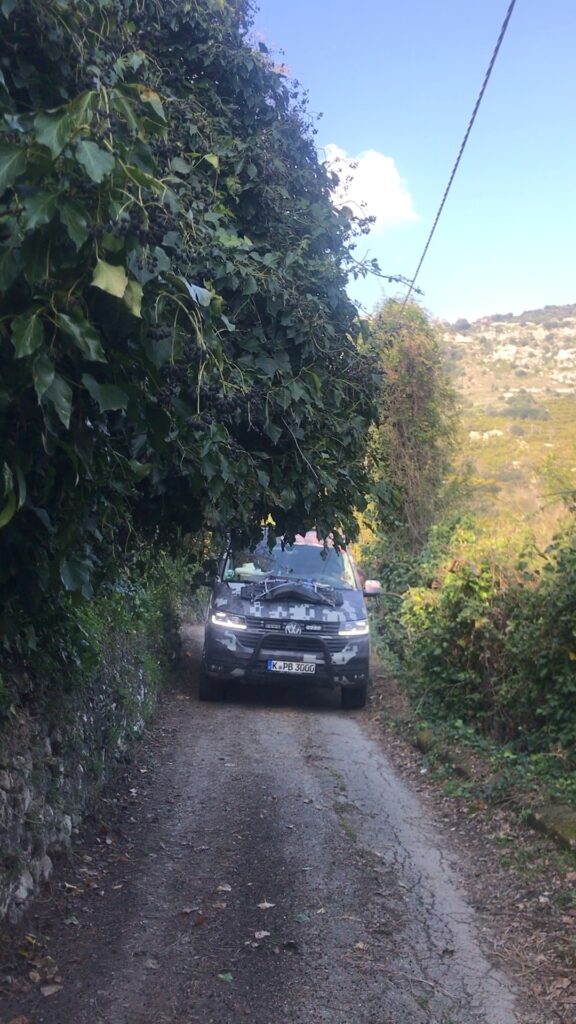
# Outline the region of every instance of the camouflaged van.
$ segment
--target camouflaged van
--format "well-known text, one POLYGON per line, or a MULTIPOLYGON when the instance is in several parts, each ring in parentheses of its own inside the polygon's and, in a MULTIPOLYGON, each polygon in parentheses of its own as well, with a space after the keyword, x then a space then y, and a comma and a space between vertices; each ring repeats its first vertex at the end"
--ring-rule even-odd
POLYGON ((341 687, 342 707, 355 708, 365 705, 369 678, 370 639, 365 597, 379 592, 381 586, 375 581, 363 582, 348 553, 318 540, 316 534, 308 533, 289 544, 279 538, 271 550, 265 540, 253 550, 227 553, 221 563, 219 577, 213 589, 206 623, 200 696, 204 700, 220 699, 227 687, 249 683, 289 682, 304 687, 341 687))

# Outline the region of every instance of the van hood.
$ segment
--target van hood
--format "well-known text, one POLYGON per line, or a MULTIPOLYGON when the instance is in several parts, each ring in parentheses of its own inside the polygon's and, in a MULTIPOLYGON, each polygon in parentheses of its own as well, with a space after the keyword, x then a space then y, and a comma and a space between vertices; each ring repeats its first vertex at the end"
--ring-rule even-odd
POLYGON ((363 591, 350 589, 342 590, 305 581, 276 578, 255 583, 235 582, 221 582, 216 584, 213 592, 212 605, 215 610, 228 612, 249 618, 324 622, 344 622, 367 618, 363 591))

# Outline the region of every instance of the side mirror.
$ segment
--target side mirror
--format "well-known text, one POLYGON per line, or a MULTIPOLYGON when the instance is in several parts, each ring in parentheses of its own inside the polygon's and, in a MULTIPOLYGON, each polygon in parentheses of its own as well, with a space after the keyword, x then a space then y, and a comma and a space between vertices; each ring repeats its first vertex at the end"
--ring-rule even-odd
POLYGON ((372 580, 366 580, 364 584, 363 591, 365 597, 377 596, 381 594, 382 589, 380 581, 372 580))

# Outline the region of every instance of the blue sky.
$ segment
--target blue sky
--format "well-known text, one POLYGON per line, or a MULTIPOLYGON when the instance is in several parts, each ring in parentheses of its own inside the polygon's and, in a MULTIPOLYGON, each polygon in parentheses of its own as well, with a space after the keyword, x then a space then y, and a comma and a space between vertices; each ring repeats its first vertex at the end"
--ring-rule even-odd
MULTIPOLYGON (((361 158, 353 200, 361 195, 380 218, 366 245, 385 272, 412 277, 444 191, 508 5, 508 0, 438 0, 403 0, 258 0, 254 29, 274 50, 281 50, 292 75, 309 90, 310 112, 324 115, 318 124, 317 146, 330 157, 361 158)), ((434 315, 451 320, 576 302, 576 5, 573 0, 518 0, 510 25, 460 167, 418 282, 424 292, 423 305, 434 315)), ((351 294, 370 310, 382 296, 382 282, 373 279, 351 287, 351 294)))

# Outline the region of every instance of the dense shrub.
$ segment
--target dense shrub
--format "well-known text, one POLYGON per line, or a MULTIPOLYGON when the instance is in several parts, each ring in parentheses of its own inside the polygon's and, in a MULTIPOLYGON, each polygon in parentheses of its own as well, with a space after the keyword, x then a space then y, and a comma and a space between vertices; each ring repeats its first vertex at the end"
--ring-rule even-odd
POLYGON ((455 437, 455 394, 449 382, 442 354, 439 332, 422 309, 415 302, 404 306, 398 301, 389 300, 378 309, 373 319, 370 345, 376 355, 381 377, 379 396, 379 423, 371 433, 370 455, 371 479, 369 492, 375 521, 387 538, 392 538, 395 551, 415 552, 425 543, 428 530, 437 517, 442 504, 449 464, 448 456, 455 437))
POLYGON ((115 576, 102 583, 93 599, 87 601, 74 594, 63 593, 39 615, 19 649, 4 654, 0 679, 0 719, 11 713, 11 708, 30 705, 48 715, 53 704, 59 707, 60 695, 85 688, 101 672, 107 672, 113 663, 122 663, 124 676, 116 681, 119 694, 129 689, 128 674, 145 676, 147 689, 151 691, 160 683, 179 651, 178 627, 182 614, 202 616, 205 597, 203 590, 197 587, 198 560, 202 557, 202 550, 173 554, 158 546, 139 544, 125 560, 115 576))
POLYGON ((459 546, 460 554, 438 567, 436 578, 426 586, 419 585, 407 590, 401 609, 401 620, 405 628, 404 674, 420 700, 439 706, 450 716, 462 719, 500 740, 511 741, 521 750, 550 750, 559 744, 573 754, 576 744, 576 533, 570 532, 551 545, 540 568, 514 568, 508 563, 480 553, 475 560, 457 534, 452 546, 452 555, 459 546))
POLYGON ((511 417, 517 419, 549 420, 549 411, 541 406, 533 397, 528 394, 520 394, 509 399, 506 405, 499 410, 499 415, 511 417))
POLYGON ((338 213, 329 199, 335 180, 319 162, 302 100, 274 66, 263 45, 254 50, 246 40, 251 6, 242 0, 6 0, 0 6, 0 594, 0 640, 9 652, 27 649, 46 607, 59 604, 62 589, 90 597, 95 586, 116 577, 118 562, 143 535, 164 542, 180 530, 225 529, 231 522, 248 531, 270 512, 280 528, 353 528, 352 509, 365 488, 364 447, 375 394, 370 363, 356 342, 359 322, 344 289, 355 225, 349 210, 338 213))

